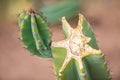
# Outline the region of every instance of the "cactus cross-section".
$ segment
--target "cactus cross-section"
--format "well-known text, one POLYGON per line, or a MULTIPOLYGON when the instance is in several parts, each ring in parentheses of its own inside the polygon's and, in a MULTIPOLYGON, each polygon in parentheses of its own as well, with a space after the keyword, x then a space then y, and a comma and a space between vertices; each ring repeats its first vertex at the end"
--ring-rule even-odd
POLYGON ((105 59, 104 55, 100 49, 99 48, 97 44, 95 36, 91 26, 90 25, 84 17, 83 15, 79 14, 79 18, 77 27, 76 28, 72 28, 65 18, 66 17, 62 17, 62 26, 65 37, 65 39, 60 41, 54 42, 52 42, 51 37, 51 33, 47 22, 44 16, 40 13, 38 13, 33 10, 28 10, 30 11, 25 11, 21 12, 18 18, 18 23, 20 30, 20 38, 26 48, 33 54, 41 57, 48 58, 52 58, 54 68, 54 72, 56 77, 56 80, 111 80, 110 71, 107 66, 107 63, 105 59))

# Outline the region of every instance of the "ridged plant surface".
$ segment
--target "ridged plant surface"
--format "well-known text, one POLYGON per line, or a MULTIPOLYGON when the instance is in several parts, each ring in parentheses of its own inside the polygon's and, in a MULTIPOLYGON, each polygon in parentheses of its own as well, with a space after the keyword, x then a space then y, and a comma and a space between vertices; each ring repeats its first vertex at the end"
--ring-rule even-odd
POLYGON ((20 15, 18 19, 19 24, 18 24, 20 27, 20 38, 22 41, 25 47, 26 48, 33 54, 44 57, 51 57, 51 47, 50 49, 51 41, 51 36, 50 31, 48 25, 48 24, 45 19, 41 14, 38 14, 31 10, 32 11, 23 11, 20 15))

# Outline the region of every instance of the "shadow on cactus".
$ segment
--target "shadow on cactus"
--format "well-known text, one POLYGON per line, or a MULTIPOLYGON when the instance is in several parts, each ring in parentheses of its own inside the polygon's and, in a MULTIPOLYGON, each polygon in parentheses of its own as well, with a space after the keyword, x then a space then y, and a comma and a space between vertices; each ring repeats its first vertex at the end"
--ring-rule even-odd
POLYGON ((41 57, 48 58, 52 58, 54 65, 54 71, 56 75, 56 79, 59 80, 111 80, 111 78, 109 70, 107 66, 107 62, 105 60, 104 55, 98 47, 93 31, 91 27, 84 17, 83 15, 79 14, 79 19, 77 27, 74 29, 72 28, 66 20, 65 17, 62 17, 62 26, 64 34, 66 38, 67 39, 61 40, 63 41, 53 42, 51 40, 51 35, 48 24, 45 19, 44 16, 38 13, 37 13, 33 10, 28 10, 30 11, 25 11, 21 12, 18 18, 18 20, 20 31, 20 37, 25 47, 33 54, 41 57))

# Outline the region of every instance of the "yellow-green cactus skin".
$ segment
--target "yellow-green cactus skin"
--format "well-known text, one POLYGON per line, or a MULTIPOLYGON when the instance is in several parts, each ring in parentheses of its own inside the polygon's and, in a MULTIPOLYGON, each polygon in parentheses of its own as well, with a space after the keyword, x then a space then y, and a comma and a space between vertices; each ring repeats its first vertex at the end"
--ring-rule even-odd
POLYGON ((83 15, 79 14, 79 18, 77 27, 76 28, 72 28, 66 20, 65 17, 62 17, 62 26, 65 37, 65 39, 61 41, 55 42, 51 42, 51 37, 50 30, 49 30, 47 22, 44 19, 43 15, 39 14, 32 10, 28 11, 23 11, 18 18, 18 22, 21 30, 20 31, 20 36, 23 43, 27 48, 28 50, 36 55, 47 58, 52 58, 54 65, 54 72, 56 76, 56 80, 111 80, 110 72, 107 66, 107 62, 105 60, 104 55, 99 48, 97 44, 95 36, 93 31, 90 25, 84 17, 83 15))

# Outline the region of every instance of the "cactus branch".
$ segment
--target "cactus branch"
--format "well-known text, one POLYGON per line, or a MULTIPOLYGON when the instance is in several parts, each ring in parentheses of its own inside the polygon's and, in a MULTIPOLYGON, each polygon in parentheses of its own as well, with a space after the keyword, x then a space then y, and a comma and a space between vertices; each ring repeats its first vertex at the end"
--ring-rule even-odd
POLYGON ((43 57, 52 57, 51 50, 51 36, 50 31, 48 27, 48 23, 47 23, 42 15, 37 13, 32 9, 28 10, 30 11, 25 11, 21 12, 21 13, 18 18, 18 20, 20 28, 20 38, 25 46, 25 48, 26 48, 33 54, 43 57))
MULTIPOLYGON (((77 28, 74 29, 70 28, 69 24, 65 21, 67 20, 63 17, 62 20, 63 24, 67 23, 66 29, 69 31, 66 31, 70 34, 67 38, 66 40, 61 41, 57 42, 53 42, 52 46, 55 47, 65 47, 63 48, 67 49, 67 55, 64 61, 62 66, 59 71, 59 75, 63 74, 61 73, 63 72, 70 61, 70 60, 75 59, 79 65, 80 70, 81 74, 85 74, 83 70, 84 70, 83 63, 82 64, 82 59, 87 56, 94 54, 101 54, 101 51, 99 50, 94 49, 87 44, 90 40, 91 39, 85 36, 84 35, 82 32, 82 26, 83 16, 79 14, 79 19, 77 28)), ((84 76, 83 79, 80 80, 84 80, 84 76)))

